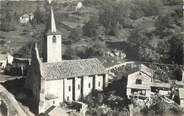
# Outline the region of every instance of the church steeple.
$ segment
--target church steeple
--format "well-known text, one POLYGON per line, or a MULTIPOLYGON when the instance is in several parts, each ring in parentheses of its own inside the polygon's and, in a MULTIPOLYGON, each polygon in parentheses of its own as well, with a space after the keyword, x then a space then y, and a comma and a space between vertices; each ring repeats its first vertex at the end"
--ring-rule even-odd
POLYGON ((46 62, 61 62, 62 60, 62 35, 57 31, 56 27, 56 23, 54 15, 54 12, 52 6, 50 8, 50 16, 49 18, 50 20, 47 26, 48 26, 47 30, 48 28, 47 37, 45 39, 44 46, 45 44, 44 53, 44 57, 43 61, 46 62))
POLYGON ((55 19, 52 6, 51 7, 51 31, 52 33, 56 33, 57 30, 56 29, 55 19))

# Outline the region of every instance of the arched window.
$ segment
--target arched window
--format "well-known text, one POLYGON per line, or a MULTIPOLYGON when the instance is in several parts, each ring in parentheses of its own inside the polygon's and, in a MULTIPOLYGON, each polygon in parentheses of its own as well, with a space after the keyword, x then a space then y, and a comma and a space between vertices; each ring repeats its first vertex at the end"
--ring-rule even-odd
POLYGON ((69 101, 69 95, 67 98, 67 101, 69 101))
POLYGON ((142 80, 140 79, 136 79, 136 84, 142 84, 142 80))
POLYGON ((71 90, 71 86, 69 86, 68 90, 69 88, 69 93, 71 90))
POLYGON ((100 82, 98 82, 98 86, 100 87, 100 82))
POLYGON ((90 84, 89 82, 88 87, 91 88, 91 83, 90 84))
POLYGON ((53 43, 56 43, 56 36, 54 35, 52 39, 53 43))

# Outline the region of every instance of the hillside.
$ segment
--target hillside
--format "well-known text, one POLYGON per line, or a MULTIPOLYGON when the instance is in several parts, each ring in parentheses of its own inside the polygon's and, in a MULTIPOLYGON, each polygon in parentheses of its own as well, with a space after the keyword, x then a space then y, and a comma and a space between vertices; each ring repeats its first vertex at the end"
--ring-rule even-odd
MULTIPOLYGON (((78 2, 74 1, 53 3, 55 16, 57 24, 57 28, 63 35, 63 55, 65 59, 72 59, 94 57, 104 57, 104 53, 108 51, 113 51, 116 49, 126 53, 128 60, 139 60, 156 62, 173 63, 182 64, 182 40, 180 34, 183 28, 182 15, 182 5, 178 2, 174 1, 170 1, 170 3, 164 3, 160 0, 144 2, 145 0, 132 1, 122 0, 117 1, 107 0, 105 3, 104 0, 96 0, 92 1, 88 0, 84 0, 83 3, 84 7, 77 11, 74 9, 78 2)), ((49 4, 43 1, 1 1, 1 19, 0 44, 1 52, 11 52, 11 53, 21 57, 30 57, 30 50, 34 41, 38 41, 41 49, 43 44, 42 42, 49 16, 49 4), (25 25, 19 23, 19 17, 27 13, 33 13, 35 17, 34 20, 25 25)))

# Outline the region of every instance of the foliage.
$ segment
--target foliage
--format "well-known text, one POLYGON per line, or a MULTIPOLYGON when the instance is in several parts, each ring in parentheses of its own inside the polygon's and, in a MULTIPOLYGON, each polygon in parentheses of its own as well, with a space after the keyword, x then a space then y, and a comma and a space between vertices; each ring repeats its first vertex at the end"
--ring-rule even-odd
POLYGON ((69 38, 70 38, 75 42, 79 41, 83 34, 82 28, 81 27, 77 27, 71 31, 70 34, 69 38))
POLYGON ((105 0, 107 1, 104 1, 101 7, 99 14, 99 23, 105 27, 106 31, 106 33, 111 35, 115 35, 116 31, 118 31, 118 28, 122 28, 120 27, 123 26, 124 21, 128 16, 128 12, 129 14, 128 9, 129 5, 128 2, 120 2, 120 3, 109 0, 105 0))
POLYGON ((84 25, 83 30, 84 35, 90 37, 96 37, 98 33, 99 24, 98 19, 97 17, 91 17, 89 21, 84 25))
POLYGON ((148 17, 149 16, 156 16, 162 14, 163 8, 164 6, 161 0, 153 0, 155 1, 151 0, 138 0, 131 2, 133 3, 131 8, 132 10, 130 16, 131 18, 136 19, 140 18, 144 16, 148 17))
POLYGON ((147 110, 152 110, 156 113, 155 114, 159 115, 158 114, 162 115, 167 114, 181 115, 182 114, 181 110, 177 104, 175 103, 169 104, 166 102, 162 100, 162 97, 156 96, 153 98, 153 103, 155 104, 151 104, 150 108, 147 110))
POLYGON ((4 13, 4 18, 2 18, 0 28, 2 31, 8 31, 6 32, 11 31, 12 31, 16 29, 15 26, 15 20, 13 16, 12 17, 11 9, 9 9, 7 8, 11 6, 8 5, 8 2, 6 7, 3 7, 4 13))
POLYGON ((169 59, 173 62, 179 64, 183 64, 183 57, 184 59, 183 52, 183 47, 184 41, 182 35, 177 35, 175 36, 169 40, 169 42, 171 46, 170 52, 170 56, 169 59))

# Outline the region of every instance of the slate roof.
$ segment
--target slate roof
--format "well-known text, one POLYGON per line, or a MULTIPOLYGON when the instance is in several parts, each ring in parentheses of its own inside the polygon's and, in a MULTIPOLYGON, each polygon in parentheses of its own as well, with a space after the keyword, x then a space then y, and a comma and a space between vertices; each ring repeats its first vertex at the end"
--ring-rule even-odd
POLYGON ((41 72, 43 79, 48 80, 57 80, 63 78, 68 78, 81 76, 94 75, 98 74, 102 74, 106 73, 105 69, 101 62, 97 59, 95 58, 90 58, 92 59, 73 60, 65 60, 61 62, 53 63, 42 63, 41 70, 41 72))

